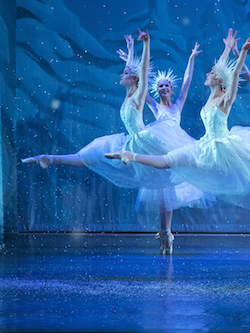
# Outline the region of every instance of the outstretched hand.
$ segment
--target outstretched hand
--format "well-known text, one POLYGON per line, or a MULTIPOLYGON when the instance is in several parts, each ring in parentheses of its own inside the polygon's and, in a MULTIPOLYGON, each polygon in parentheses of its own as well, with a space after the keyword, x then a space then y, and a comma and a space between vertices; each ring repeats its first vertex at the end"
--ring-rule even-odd
POLYGON ((238 58, 239 54, 239 50, 237 45, 237 41, 236 41, 233 46, 232 50, 234 55, 238 58))
POLYGON ((192 49, 191 57, 195 57, 202 52, 203 52, 203 50, 199 50, 200 44, 199 45, 196 41, 194 48, 195 49, 192 49))
POLYGON ((234 45, 240 38, 235 39, 236 36, 238 31, 235 31, 234 35, 233 33, 233 29, 231 28, 229 28, 228 33, 228 35, 226 39, 224 38, 223 37, 223 41, 226 47, 234 48, 233 47, 234 45))
POLYGON ((125 61, 127 61, 128 57, 128 54, 127 53, 120 49, 116 51, 121 59, 125 61))
POLYGON ((242 47, 243 50, 247 50, 247 52, 250 48, 250 36, 246 41, 242 47))
POLYGON ((129 49, 133 49, 134 47, 134 39, 133 39, 131 34, 129 35, 124 35, 125 39, 127 43, 127 48, 129 49))
POLYGON ((148 41, 149 39, 149 34, 147 29, 145 32, 144 32, 139 29, 138 28, 139 36, 137 39, 139 41, 148 41))

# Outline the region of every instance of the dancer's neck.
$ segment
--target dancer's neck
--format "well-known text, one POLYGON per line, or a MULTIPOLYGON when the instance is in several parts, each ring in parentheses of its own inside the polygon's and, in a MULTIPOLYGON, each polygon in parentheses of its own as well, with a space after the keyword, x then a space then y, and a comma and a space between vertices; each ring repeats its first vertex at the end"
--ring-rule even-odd
POLYGON ((168 98, 164 99, 161 98, 160 103, 160 105, 167 107, 171 107, 173 105, 171 101, 171 99, 166 99, 168 98))
POLYGON ((219 86, 219 89, 218 87, 216 88, 211 88, 211 91, 208 99, 212 101, 213 100, 215 100, 219 98, 224 95, 224 93, 219 86))
POLYGON ((126 90, 127 90, 126 93, 126 97, 128 98, 134 95, 134 94, 137 90, 138 89, 137 86, 130 86, 132 87, 127 87, 126 90))

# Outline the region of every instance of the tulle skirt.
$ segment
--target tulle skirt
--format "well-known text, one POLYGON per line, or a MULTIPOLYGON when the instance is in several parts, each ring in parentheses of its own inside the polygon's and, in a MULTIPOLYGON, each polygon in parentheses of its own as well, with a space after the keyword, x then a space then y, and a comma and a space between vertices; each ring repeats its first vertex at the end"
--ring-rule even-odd
POLYGON ((120 160, 111 160, 104 157, 105 153, 116 152, 125 149, 136 153, 154 155, 163 155, 186 144, 193 144, 196 140, 189 136, 178 124, 173 121, 159 121, 159 120, 146 126, 144 130, 129 136, 122 133, 101 137, 96 139, 78 152, 78 156, 83 164, 118 186, 129 188, 141 188, 138 195, 136 207, 140 210, 140 205, 145 206, 149 201, 151 209, 157 209, 160 201, 165 205, 168 210, 175 209, 184 206, 197 207, 204 208, 212 205, 215 201, 214 197, 195 188, 194 186, 182 181, 173 183, 171 176, 172 171, 165 169, 157 169, 137 163, 132 162, 125 166, 120 160))
POLYGON ((149 134, 145 131, 141 131, 131 137, 123 133, 106 136, 98 138, 93 141, 85 147, 80 150, 77 154, 83 164, 103 177, 109 180, 114 184, 121 187, 130 188, 138 188, 142 187, 153 188, 159 188, 167 186, 173 186, 170 178, 171 170, 161 170, 157 169, 137 163, 132 162, 126 165, 121 160, 115 159, 108 159, 104 157, 105 153, 112 153, 124 149, 143 154, 148 154, 151 152, 156 155, 160 155, 161 151, 164 151, 163 144, 154 145, 152 141, 148 139, 149 134))
POLYGON ((165 156, 166 162, 171 166, 172 170, 171 178, 174 183, 178 184, 186 181, 202 191, 212 193, 219 198, 242 207, 250 208, 250 199, 249 195, 250 191, 250 127, 234 126, 229 132, 228 136, 221 138, 209 139, 205 136, 198 141, 186 146, 173 151, 165 156))

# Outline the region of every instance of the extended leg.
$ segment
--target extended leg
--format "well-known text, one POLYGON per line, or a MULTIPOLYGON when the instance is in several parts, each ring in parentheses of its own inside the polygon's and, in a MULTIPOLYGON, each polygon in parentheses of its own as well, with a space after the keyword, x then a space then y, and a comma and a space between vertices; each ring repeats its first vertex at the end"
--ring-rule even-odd
POLYGON ((164 155, 148 155, 138 154, 128 151, 116 151, 118 152, 111 153, 107 153, 106 152, 105 157, 109 159, 121 159, 125 165, 131 162, 135 162, 154 167, 154 168, 161 169, 167 169, 171 167, 167 164, 165 157, 164 159, 164 155))
POLYGON ((22 159, 22 163, 31 164, 38 164, 44 169, 53 164, 61 165, 65 165, 77 167, 84 167, 84 165, 80 160, 77 154, 70 154, 66 155, 39 155, 32 157, 22 159))

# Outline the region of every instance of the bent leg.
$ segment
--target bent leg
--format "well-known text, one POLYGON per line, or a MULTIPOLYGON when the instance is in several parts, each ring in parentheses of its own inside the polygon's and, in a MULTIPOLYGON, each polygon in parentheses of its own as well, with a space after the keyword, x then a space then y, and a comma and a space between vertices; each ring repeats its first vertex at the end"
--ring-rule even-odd
POLYGON ((29 164, 38 164, 44 169, 53 164, 60 165, 65 165, 77 167, 84 167, 84 165, 80 160, 77 154, 70 154, 66 155, 39 155, 32 157, 22 159, 22 163, 29 164))

